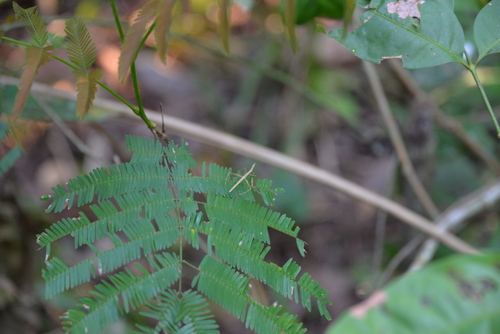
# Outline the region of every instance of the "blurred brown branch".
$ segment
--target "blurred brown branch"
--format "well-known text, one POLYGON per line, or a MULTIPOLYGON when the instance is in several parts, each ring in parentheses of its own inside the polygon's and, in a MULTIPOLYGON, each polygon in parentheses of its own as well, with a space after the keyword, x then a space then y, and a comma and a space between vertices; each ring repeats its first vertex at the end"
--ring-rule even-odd
MULTIPOLYGON (((459 252, 471 254, 480 254, 477 250, 457 237, 445 231, 438 230, 432 222, 403 206, 389 199, 334 174, 310 164, 268 148, 250 142, 235 136, 211 129, 173 117, 164 115, 166 130, 176 134, 192 138, 206 144, 231 151, 263 162, 288 171, 304 178, 314 181, 341 192, 353 198, 371 205, 385 211, 426 234, 442 242, 449 247, 459 252)), ((137 121, 137 116, 131 111, 119 103, 107 100, 96 98, 94 105, 117 113, 137 121)), ((75 94, 57 90, 47 85, 33 83, 32 91, 74 100, 75 94)), ((146 110, 149 118, 157 124, 161 124, 161 115, 150 110, 146 110)), ((0 76, 0 84, 17 84, 19 79, 0 76)))

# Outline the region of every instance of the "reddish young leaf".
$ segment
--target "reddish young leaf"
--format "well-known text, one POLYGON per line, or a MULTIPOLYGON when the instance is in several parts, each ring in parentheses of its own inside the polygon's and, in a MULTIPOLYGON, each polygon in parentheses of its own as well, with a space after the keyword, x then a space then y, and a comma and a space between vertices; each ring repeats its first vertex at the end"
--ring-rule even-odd
POLYGON ((141 46, 141 42, 147 25, 155 16, 158 8, 158 0, 152 0, 144 5, 139 12, 137 18, 136 18, 126 34, 124 42, 121 49, 118 72, 119 72, 119 80, 123 83, 127 78, 131 64, 135 61, 137 54, 141 46))
POLYGON ((76 70, 72 72, 77 80, 77 115, 83 119, 88 112, 97 91, 97 82, 101 77, 103 73, 99 70, 88 71, 76 70))
POLYGON ((172 13, 175 2, 175 0, 160 0, 158 4, 158 12, 155 30, 155 38, 157 53, 164 65, 166 62, 168 39, 172 18, 172 13))
POLYGON ((13 113, 12 118, 15 119, 18 117, 22 110, 28 97, 31 86, 33 82, 38 69, 49 61, 52 55, 51 51, 53 50, 53 46, 49 46, 41 48, 36 46, 30 46, 26 48, 26 63, 25 68, 20 80, 18 87, 19 90, 16 96, 13 109, 13 113))

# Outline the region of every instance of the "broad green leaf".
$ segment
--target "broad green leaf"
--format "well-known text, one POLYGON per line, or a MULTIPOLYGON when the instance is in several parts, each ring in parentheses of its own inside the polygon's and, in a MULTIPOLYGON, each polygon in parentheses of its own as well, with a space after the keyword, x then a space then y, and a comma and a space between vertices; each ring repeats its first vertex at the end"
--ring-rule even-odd
POLYGON ((319 5, 317 0, 296 0, 295 7, 296 8, 295 21, 296 24, 302 24, 314 19, 317 15, 319 9, 319 5))
POLYGON ((13 109, 13 119, 16 119, 22 110, 27 99, 29 94, 29 92, 35 76, 39 68, 49 61, 52 55, 51 51, 54 50, 52 46, 43 47, 31 46, 26 48, 26 65, 23 73, 20 79, 19 88, 15 101, 13 109))
MULTIPOLYGON (((318 7, 317 17, 334 18, 341 18, 344 16, 345 8, 345 0, 318 0, 318 7)), ((354 0, 348 0, 346 1, 354 3, 354 0)))
MULTIPOLYGON (((295 0, 295 24, 302 24, 312 20, 317 17, 341 19, 345 13, 346 1, 344 0, 295 0)), ((350 3, 354 4, 354 0, 347 0, 348 6, 350 3)))
POLYGON ((166 62, 167 48, 169 32, 172 20, 172 13, 175 2, 175 0, 159 0, 157 21, 154 34, 157 51, 158 56, 165 65, 166 62))
POLYGON ((88 112, 91 106, 96 94, 97 90, 97 82, 101 77, 103 73, 99 70, 89 71, 74 70, 73 73, 77 80, 77 114, 82 120, 88 112))
POLYGON ((119 80, 123 83, 126 79, 128 75, 130 67, 137 57, 138 52, 142 45, 141 42, 144 36, 147 25, 155 16, 158 6, 158 0, 152 0, 144 5, 140 10, 137 17, 127 32, 124 42, 122 46, 119 61, 119 66, 118 70, 119 74, 119 80))
POLYGON ((13 2, 13 8, 16 15, 16 20, 22 20, 25 27, 32 39, 35 45, 41 48, 46 44, 48 38, 48 34, 44 23, 38 11, 37 7, 33 7, 26 9, 24 9, 17 4, 18 3, 13 2))
POLYGON ((409 273, 382 291, 376 292, 371 298, 348 311, 325 333, 330 334, 411 334, 427 334, 431 333, 450 334, 487 334, 500 332, 500 254, 491 254, 482 256, 456 255, 446 258, 428 266, 420 271, 409 273))
POLYGON ((85 72, 90 69, 94 62, 97 54, 95 46, 91 39, 90 35, 84 22, 78 19, 70 19, 65 22, 65 32, 66 32, 68 41, 67 48, 68 57, 72 63, 85 72))
POLYGON ((478 14, 474 23, 474 38, 479 51, 478 62, 487 55, 500 52, 500 0, 492 0, 478 14))
POLYGON ((328 35, 336 39, 360 58, 369 62, 378 63, 385 59, 396 58, 401 59, 404 67, 409 69, 435 66, 450 62, 457 62, 464 63, 462 56, 465 42, 463 30, 448 1, 431 1, 415 0, 404 2, 384 0, 370 2, 371 8, 360 17, 362 24, 357 29, 343 37, 344 29, 332 30, 328 35))

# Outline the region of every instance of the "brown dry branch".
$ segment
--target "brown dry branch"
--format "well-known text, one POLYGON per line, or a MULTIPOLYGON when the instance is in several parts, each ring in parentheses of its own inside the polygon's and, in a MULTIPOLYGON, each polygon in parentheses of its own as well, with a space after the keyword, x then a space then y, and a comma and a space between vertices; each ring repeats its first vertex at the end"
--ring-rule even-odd
MULTIPOLYGON (((452 249, 462 253, 473 254, 480 254, 479 251, 455 236, 445 231, 439 230, 426 218, 391 200, 345 179, 313 165, 276 151, 253 143, 235 136, 208 128, 173 117, 164 115, 166 130, 175 134, 191 138, 206 144, 227 150, 268 164, 285 170, 303 178, 319 183, 343 193, 348 196, 378 208, 387 212, 403 222, 440 241, 452 249)), ((98 98, 94 102, 95 106, 109 110, 137 121, 139 120, 133 112, 120 103, 98 98)), ((36 83, 31 87, 34 92, 75 100, 75 94, 56 90, 46 85, 36 83)), ((146 111, 150 119, 157 124, 161 124, 161 115, 152 111, 146 111)), ((0 76, 0 84, 18 84, 18 79, 0 76)))

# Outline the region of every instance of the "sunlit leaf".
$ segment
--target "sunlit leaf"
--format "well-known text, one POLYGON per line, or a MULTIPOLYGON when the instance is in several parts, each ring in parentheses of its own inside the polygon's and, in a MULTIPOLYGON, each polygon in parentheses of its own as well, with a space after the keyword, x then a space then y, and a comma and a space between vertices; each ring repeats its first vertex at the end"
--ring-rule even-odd
POLYGON ((500 0, 492 0, 478 14, 474 23, 474 39, 478 48, 479 52, 478 60, 480 60, 487 55, 500 52, 500 0))
POLYGON ((22 74, 18 88, 19 88, 15 101, 13 109, 13 119, 17 118, 20 113, 21 112, 28 97, 31 86, 34 80, 34 78, 39 68, 49 61, 52 55, 51 51, 53 50, 53 46, 49 46, 41 48, 36 46, 31 46, 26 48, 26 65, 22 74))
POLYGON ((127 32, 121 51, 118 70, 119 74, 119 81, 124 82, 128 75, 130 67, 137 57, 138 52, 142 45, 141 42, 144 36, 147 25, 155 17, 158 6, 158 0, 152 0, 144 5, 139 11, 137 17, 127 32))
POLYGON ((322 25, 318 24, 316 24, 316 31, 321 33, 325 34, 327 33, 325 29, 322 25))
POLYGON ((158 10, 157 21, 155 29, 155 38, 157 53, 162 62, 166 63, 167 48, 168 42, 168 37, 170 29, 172 18, 172 11, 176 0, 159 0, 158 10))
POLYGON ((103 74, 100 70, 96 70, 88 72, 87 71, 75 70, 73 73, 77 80, 77 115, 83 119, 88 112, 97 91, 97 83, 103 74))
MULTIPOLYGON (((328 35, 336 39, 361 59, 375 63, 379 63, 385 59, 396 58, 401 59, 405 68, 418 68, 435 66, 450 62, 456 62, 465 63, 462 57, 465 41, 463 30, 449 3, 445 1, 431 1, 415 0, 404 2, 385 0, 380 0, 374 7, 368 9, 360 18, 362 25, 344 37, 344 29, 332 30, 328 35)), ((375 1, 370 4, 374 6, 375 1)))
POLYGON ((91 39, 90 35, 84 22, 78 19, 68 19, 66 23, 65 31, 67 35, 68 42, 67 49, 68 57, 72 63, 82 70, 86 71, 86 70, 90 69, 94 62, 96 57, 96 49, 94 44, 91 39))
POLYGON ((46 44, 48 38, 48 34, 44 23, 36 7, 32 7, 27 9, 24 9, 14 2, 13 7, 17 20, 22 20, 25 27, 32 39, 35 45, 41 48, 46 44))

